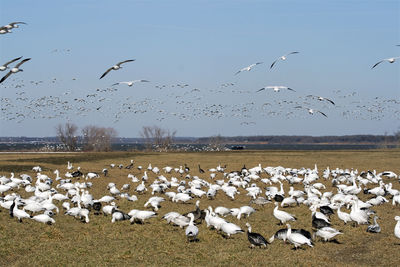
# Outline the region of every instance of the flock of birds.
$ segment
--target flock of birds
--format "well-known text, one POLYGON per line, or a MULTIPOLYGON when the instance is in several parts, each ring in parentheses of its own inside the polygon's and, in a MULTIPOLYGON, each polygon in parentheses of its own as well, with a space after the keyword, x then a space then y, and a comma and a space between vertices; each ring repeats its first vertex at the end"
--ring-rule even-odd
MULTIPOLYGON (((395 181, 400 182, 399 176, 392 171, 377 172, 368 170, 360 172, 356 169, 332 169, 328 167, 320 173, 316 165, 312 168, 290 168, 265 166, 259 165, 249 169, 244 166, 239 170, 228 171, 226 165, 204 170, 199 164, 194 171, 185 164, 179 167, 166 166, 162 168, 149 164, 147 168, 140 166, 135 167, 132 159, 128 165, 112 163, 100 172, 82 172, 80 167, 75 169, 69 161, 66 167, 66 173, 61 176, 59 170, 54 171, 55 178, 44 174, 40 166, 33 167, 34 175, 20 174, 18 178, 12 172, 10 177, 0 176, 0 208, 9 211, 9 217, 22 223, 27 219, 51 225, 62 219, 62 213, 66 216, 72 216, 85 223, 90 223, 94 216, 103 214, 110 217, 111 224, 128 220, 132 223, 151 223, 151 218, 157 218, 184 229, 188 241, 201 241, 198 224, 204 222, 208 228, 213 229, 226 238, 245 232, 239 224, 240 220, 246 220, 247 237, 251 247, 266 247, 277 239, 293 244, 294 249, 304 246, 313 247, 318 240, 338 242, 335 237, 346 233, 334 228, 342 225, 333 225, 331 217, 336 215, 343 224, 351 223, 355 226, 367 225, 366 232, 377 234, 390 231, 380 227, 377 220, 379 216, 373 208, 381 205, 400 205, 400 190, 392 187, 395 181), (249 220, 253 213, 266 212, 253 206, 275 205, 272 214, 263 214, 264 217, 272 216, 279 224, 287 226, 266 238, 260 233, 253 232, 249 220), (232 208, 211 205, 204 209, 200 209, 200 199, 207 199, 211 201, 219 198, 222 193, 232 200, 232 206, 238 194, 245 194, 249 201, 249 205, 232 208), (292 228, 289 222, 296 224, 296 216, 283 210, 287 207, 299 207, 308 206, 312 233, 306 229, 292 228), (175 211, 164 212, 162 217, 158 216, 164 201, 170 201, 176 205, 195 201, 195 210, 182 214, 175 211), (101 179, 107 179, 108 183, 107 188, 103 188, 106 194, 95 197, 90 192, 93 185, 101 179), (140 198, 147 200, 142 208, 133 203, 134 209, 127 211, 119 208, 118 202, 124 200, 135 202, 140 198), (116 169, 140 170, 136 175, 130 174, 125 178, 119 177, 116 169), (361 201, 360 194, 368 195, 369 200, 361 201), (290 185, 290 190, 284 190, 284 184, 290 185), (332 190, 327 190, 328 183, 332 185, 332 190), (387 204, 389 197, 393 199, 391 204, 387 204), (118 178, 112 181, 110 177, 118 178)), ((400 216, 395 216, 394 235, 400 239, 400 216)))
MULTIPOLYGON (((360 99, 356 92, 347 92, 339 90, 332 91, 332 97, 321 96, 313 94, 309 95, 295 94, 303 90, 283 85, 267 85, 258 90, 248 90, 238 89, 237 82, 224 82, 212 89, 202 89, 184 82, 179 82, 172 84, 155 84, 154 87, 163 90, 154 97, 146 97, 141 99, 136 96, 126 95, 119 86, 124 85, 134 87, 141 83, 151 83, 145 79, 135 79, 133 80, 116 82, 103 88, 93 88, 77 92, 69 89, 59 94, 43 95, 38 94, 38 90, 24 90, 15 92, 15 97, 9 97, 1 96, 0 101, 1 107, 0 118, 4 120, 22 122, 26 120, 45 119, 61 119, 72 120, 79 116, 99 115, 115 123, 122 121, 126 116, 135 115, 150 114, 160 122, 167 119, 193 120, 214 118, 219 119, 230 118, 239 121, 239 125, 255 125, 263 117, 275 117, 294 118, 317 114, 327 118, 334 110, 339 115, 349 119, 367 119, 378 120, 388 117, 395 119, 400 119, 399 100, 395 98, 388 98, 360 99), (272 92, 277 94, 268 94, 267 103, 264 97, 251 97, 261 91, 272 92), (250 95, 251 99, 247 101, 242 97, 243 93, 250 95), (167 91, 167 88, 181 88, 186 90, 167 91), (225 103, 228 88, 231 98, 225 103), (279 96, 280 91, 283 95, 284 99, 279 96), (291 92, 287 94, 282 92, 291 92)), ((72 77, 69 81, 56 78, 34 81, 23 81, 17 74, 23 71, 20 66, 32 59, 28 58, 17 57, 9 60, 0 66, 0 72, 7 72, 0 80, 1 86, 5 88, 44 87, 74 87, 76 82, 80 78, 72 77)), ((113 71, 121 70, 124 65, 132 63, 136 59, 128 59, 117 63, 105 70, 100 79, 111 76, 113 71)), ((286 61, 294 55, 301 54, 297 51, 293 51, 275 59, 268 69, 277 68, 278 63, 286 61)), ((0 28, 0 33, 5 34, 25 23, 21 22, 13 22, 0 28)), ((237 71, 233 76, 235 77, 260 66, 264 62, 257 62, 237 71)), ((381 60, 372 66, 373 69, 383 62, 394 63, 399 57, 395 57, 381 60)), ((70 54, 70 49, 57 49, 52 51, 66 51, 70 54)))

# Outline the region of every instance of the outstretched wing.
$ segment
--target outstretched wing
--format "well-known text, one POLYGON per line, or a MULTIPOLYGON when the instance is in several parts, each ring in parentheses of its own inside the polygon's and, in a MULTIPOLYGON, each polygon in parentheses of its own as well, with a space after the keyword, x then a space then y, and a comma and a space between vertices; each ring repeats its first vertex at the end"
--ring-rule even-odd
POLYGON ((286 55, 288 55, 300 53, 296 51, 292 52, 291 52, 286 55))
POLYGON ((287 89, 292 91, 296 92, 294 89, 287 87, 286 86, 287 89))
POLYGON ((373 65, 371 69, 375 68, 375 67, 384 61, 385 60, 382 60, 378 62, 374 65, 373 65))
POLYGON ((276 60, 271 64, 270 69, 272 69, 272 68, 276 63, 278 60, 276 60))
POLYGON ((257 92, 258 92, 262 91, 266 89, 265 87, 262 88, 256 91, 257 92))
POLYGON ((18 68, 23 64, 28 61, 32 59, 30 58, 26 58, 28 59, 24 59, 15 66, 17 68, 18 68))
POLYGON ((113 68, 113 67, 108 68, 110 69, 106 69, 108 70, 104 73, 102 75, 100 78, 101 79, 109 73, 113 68))
POLYGON ((332 100, 325 98, 324 99, 334 105, 335 105, 335 104, 332 100))
POLYGON ((322 112, 317 110, 317 112, 321 113, 323 116, 327 117, 327 115, 322 112))
POLYGON ((10 70, 0 81, 0 83, 1 83, 7 79, 12 73, 10 70))
POLYGON ((23 56, 19 57, 7 62, 2 66, 6 67, 8 67, 6 66, 22 58, 22 57, 23 56))
POLYGON ((129 62, 132 62, 136 60, 134 59, 130 60, 126 60, 118 63, 115 65, 120 66, 122 64, 129 62))

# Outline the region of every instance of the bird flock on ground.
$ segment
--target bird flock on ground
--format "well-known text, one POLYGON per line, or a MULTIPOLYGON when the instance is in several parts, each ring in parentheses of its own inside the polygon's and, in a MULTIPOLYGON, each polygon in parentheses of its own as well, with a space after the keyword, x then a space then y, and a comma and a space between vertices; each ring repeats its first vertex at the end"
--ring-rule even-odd
POLYGON ((52 225, 65 216, 71 216, 84 223, 91 223, 100 213, 110 217, 110 223, 123 223, 129 220, 131 224, 146 224, 156 220, 162 220, 171 225, 185 230, 182 236, 186 235, 188 241, 201 242, 201 235, 207 235, 207 231, 216 231, 226 238, 243 233, 242 225, 247 226, 247 237, 251 247, 266 247, 276 240, 282 240, 292 244, 294 249, 306 246, 313 247, 319 240, 324 241, 338 242, 339 235, 346 235, 346 231, 337 230, 347 224, 351 224, 355 227, 365 227, 366 234, 392 233, 400 240, 400 216, 393 215, 393 229, 381 229, 378 223, 379 215, 373 208, 382 205, 400 206, 400 190, 392 187, 399 184, 400 178, 395 172, 386 170, 379 173, 375 170, 361 171, 354 169, 326 168, 321 172, 316 165, 312 168, 294 168, 265 166, 260 165, 250 168, 244 166, 239 170, 228 170, 228 166, 218 166, 205 170, 199 165, 192 169, 187 165, 158 167, 149 163, 148 167, 135 166, 133 159, 128 165, 111 163, 100 172, 88 171, 84 173, 80 167, 74 168, 73 164, 68 162, 65 169, 66 173, 60 176, 60 171, 56 170, 49 176, 43 173, 41 166, 33 166, 31 174, 23 173, 16 177, 13 172, 8 178, 5 174, 0 177, 0 206, 3 211, 0 216, 6 216, 21 223, 26 223, 31 220, 52 225), (273 234, 264 228, 262 234, 253 232, 249 219, 255 212, 262 213, 265 220, 274 220, 284 227, 273 234), (309 227, 305 229, 292 228, 297 222, 296 214, 287 213, 284 208, 306 206, 309 210, 309 227), (187 205, 188 212, 181 214, 173 210, 167 211, 162 206, 166 200, 176 205, 195 203, 194 209, 187 205), (201 199, 207 199, 211 202, 221 197, 225 196, 232 200, 228 207, 212 205, 201 208, 201 199), (93 185, 101 179, 108 181, 107 187, 103 189, 104 194, 93 196, 90 191, 93 185), (242 206, 235 205, 235 198, 238 194, 245 195, 250 204, 242 206), (122 201, 132 202, 130 211, 120 209, 118 203, 122 201), (126 169, 135 174, 129 174, 125 177, 119 177, 117 169, 126 169), (267 205, 275 206, 271 215, 262 208, 267 205), (208 230, 200 233, 198 225, 204 223, 208 230), (333 225, 331 217, 336 215, 341 223, 333 225), (136 205, 139 198, 146 200, 144 206, 136 205), (368 201, 362 201, 360 195, 367 195, 368 201), (333 186, 331 190, 327 190, 328 184, 333 186), (283 186, 291 188, 285 191, 283 186))
MULTIPOLYGON (((0 72, 5 72, 0 81, 2 88, 19 88, 14 97, 0 97, 1 110, 0 115, 1 120, 20 122, 39 119, 59 119, 74 120, 77 116, 82 117, 93 115, 100 115, 104 118, 115 123, 122 121, 128 117, 149 114, 158 121, 179 119, 185 121, 203 119, 223 119, 230 118, 238 121, 238 125, 247 126, 256 125, 262 117, 273 118, 304 118, 310 114, 318 114, 324 118, 329 117, 333 114, 349 119, 356 119, 379 120, 386 118, 400 119, 399 100, 395 98, 378 97, 371 99, 361 98, 357 91, 345 89, 332 89, 331 96, 321 96, 314 92, 309 96, 300 88, 284 85, 266 85, 260 89, 240 89, 235 81, 224 82, 212 88, 203 88, 183 82, 164 84, 155 81, 144 79, 131 79, 108 84, 101 88, 89 88, 75 92, 67 87, 74 87, 80 78, 75 76, 68 79, 53 78, 27 81, 23 79, 21 65, 28 67, 29 58, 24 59, 20 56, 15 58, 2 59, 5 63, 0 66, 0 72), (160 90, 156 97, 147 97, 141 98, 126 92, 122 85, 130 87, 139 87, 141 83, 153 84, 155 88, 160 90), (62 92, 41 96, 36 89, 45 88, 52 88, 65 88, 62 92), (261 96, 260 91, 265 91, 267 96, 261 96), (242 95, 249 95, 248 102, 242 95), (226 98, 226 93, 230 93, 230 99, 226 98), (24 86, 33 90, 23 90, 24 86), (169 90, 173 88, 182 90, 169 90), (211 100, 210 95, 214 96, 211 100)), ((105 70, 100 79, 111 78, 113 72, 137 63, 135 59, 128 59, 119 62, 105 70)), ((302 54, 297 51, 292 51, 274 60, 269 67, 269 71, 280 69, 278 65, 302 54)), ((263 62, 257 62, 237 71, 233 76, 238 78, 253 69, 262 67, 263 62)), ((14 29, 27 23, 21 22, 12 22, 0 28, 0 34, 8 34, 14 29)), ((392 57, 380 61, 373 65, 372 69, 385 62, 394 63, 399 57, 392 57)), ((72 49, 54 49, 51 53, 57 52, 70 54, 72 49)))

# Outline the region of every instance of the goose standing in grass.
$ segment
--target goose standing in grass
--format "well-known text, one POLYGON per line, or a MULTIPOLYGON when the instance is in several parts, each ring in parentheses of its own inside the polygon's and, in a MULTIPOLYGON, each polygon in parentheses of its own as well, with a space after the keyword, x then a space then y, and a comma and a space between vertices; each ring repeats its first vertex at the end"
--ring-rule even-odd
MULTIPOLYGON (((283 240, 285 243, 287 238, 287 233, 288 229, 286 228, 284 228, 279 230, 267 241, 270 243, 271 243, 276 239, 274 238, 278 239, 283 240)), ((304 236, 309 239, 313 238, 312 237, 310 232, 306 230, 302 229, 291 229, 291 232, 294 233, 298 233, 304 236)))
POLYGON ((23 223, 22 222, 22 219, 28 218, 32 218, 32 216, 28 214, 28 213, 23 210, 18 209, 19 201, 18 203, 16 199, 14 199, 13 203, 10 208, 10 216, 18 218, 19 222, 23 223))
POLYGON ((343 204, 342 204, 338 207, 337 214, 338 214, 338 218, 344 222, 346 225, 347 223, 348 222, 352 221, 350 214, 349 214, 345 212, 343 212, 340 210, 343 204))
POLYGON ((131 216, 130 220, 132 224, 136 222, 140 222, 142 225, 144 222, 144 221, 153 217, 156 217, 157 213, 156 213, 152 211, 141 210, 133 209, 128 214, 128 215, 131 216))
POLYGON ((238 233, 242 233, 244 232, 238 225, 231 223, 227 222, 223 224, 222 223, 220 230, 226 234, 229 239, 230 235, 236 234, 238 233))
POLYGON ((222 216, 226 217, 227 215, 231 214, 231 210, 225 207, 219 206, 215 208, 214 212, 219 215, 222 216))
POLYGON ((311 240, 312 239, 309 239, 303 235, 299 233, 292 233, 292 232, 290 224, 286 224, 288 230, 287 231, 287 240, 294 245, 295 250, 296 249, 301 246, 305 244, 306 244, 311 247, 313 247, 311 240))
POLYGON ((256 246, 262 246, 267 247, 267 242, 265 238, 260 234, 258 233, 254 233, 251 231, 251 227, 249 223, 246 223, 247 228, 248 226, 247 236, 252 248, 256 246))
POLYGON ((42 214, 34 216, 33 215, 32 219, 38 222, 44 223, 50 225, 55 223, 55 220, 49 216, 45 214, 42 214))
POLYGON ((119 210, 116 210, 114 207, 112 214, 112 218, 111 223, 113 223, 117 221, 129 220, 131 217, 131 216, 119 210))
POLYGON ((377 222, 378 216, 374 216, 373 221, 374 223, 368 226, 366 230, 368 232, 375 233, 379 233, 381 232, 381 228, 377 222))
POLYGON ((188 239, 188 242, 193 241, 197 241, 197 236, 199 231, 197 226, 194 225, 194 215, 191 213, 190 213, 187 215, 190 219, 190 221, 185 231, 185 233, 188 239))
POLYGON ((331 227, 325 227, 318 229, 316 233, 315 231, 315 236, 318 236, 322 238, 325 242, 331 239, 337 235, 342 234, 341 232, 331 227))
POLYGON ((275 202, 275 207, 273 212, 273 216, 280 221, 280 224, 283 224, 287 222, 288 221, 294 221, 297 219, 294 216, 284 211, 278 210, 278 203, 275 202))
POLYGON ((397 221, 396 225, 394 229, 394 234, 396 237, 400 239, 400 216, 395 216, 395 220, 397 221))

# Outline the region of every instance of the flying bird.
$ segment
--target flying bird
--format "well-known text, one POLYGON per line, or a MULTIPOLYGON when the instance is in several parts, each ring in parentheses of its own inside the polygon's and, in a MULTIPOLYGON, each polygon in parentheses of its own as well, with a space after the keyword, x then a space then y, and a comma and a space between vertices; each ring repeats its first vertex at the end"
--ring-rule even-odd
POLYGON ((134 81, 119 82, 112 85, 113 86, 121 84, 126 84, 130 87, 134 85, 135 83, 142 82, 150 82, 147 80, 132 80, 134 81))
POLYGON ((243 68, 234 74, 236 75, 240 73, 241 72, 245 71, 249 71, 254 67, 257 65, 264 63, 262 62, 259 62, 252 64, 244 68, 243 68))
POLYGON ((19 68, 22 64, 30 60, 32 58, 26 58, 28 59, 24 59, 20 62, 7 73, 0 81, 0 83, 1 83, 8 78, 11 74, 16 73, 22 71, 23 71, 23 70, 19 68))
POLYGON ((306 96, 309 97, 317 99, 320 101, 324 101, 324 100, 329 102, 334 105, 336 104, 331 100, 330 99, 319 96, 311 95, 306 96))
POLYGON ((123 67, 120 66, 125 63, 135 61, 135 59, 131 59, 133 60, 127 60, 120 62, 106 70, 107 71, 103 74, 102 75, 100 78, 101 79, 105 76, 112 70, 117 70, 123 67))
POLYGON ((22 58, 23 57, 19 57, 17 58, 16 58, 12 60, 7 62, 1 66, 0 67, 0 71, 3 71, 7 69, 9 64, 10 64, 22 58))
POLYGON ((275 64, 280 60, 286 60, 288 55, 300 53, 295 51, 293 52, 291 52, 280 57, 271 64, 270 69, 272 69, 275 64))
POLYGON ((375 68, 376 66, 385 61, 390 62, 388 63, 393 63, 397 60, 395 59, 399 59, 400 57, 392 57, 394 58, 390 58, 384 59, 380 61, 373 65, 371 69, 375 68))
POLYGON ((303 108, 308 110, 309 114, 313 115, 316 111, 317 112, 321 114, 326 117, 328 116, 324 113, 322 112, 321 111, 306 107, 298 106, 294 107, 297 108, 303 108))
POLYGON ((20 26, 17 24, 27 24, 24 22, 13 22, 11 23, 10 23, 4 26, 5 28, 10 29, 14 28, 18 28, 20 26))
POLYGON ((264 91, 262 90, 269 89, 273 89, 274 92, 278 92, 282 89, 286 89, 292 91, 296 92, 295 91, 295 90, 286 86, 267 86, 265 87, 264 87, 256 91, 257 92, 264 91))

